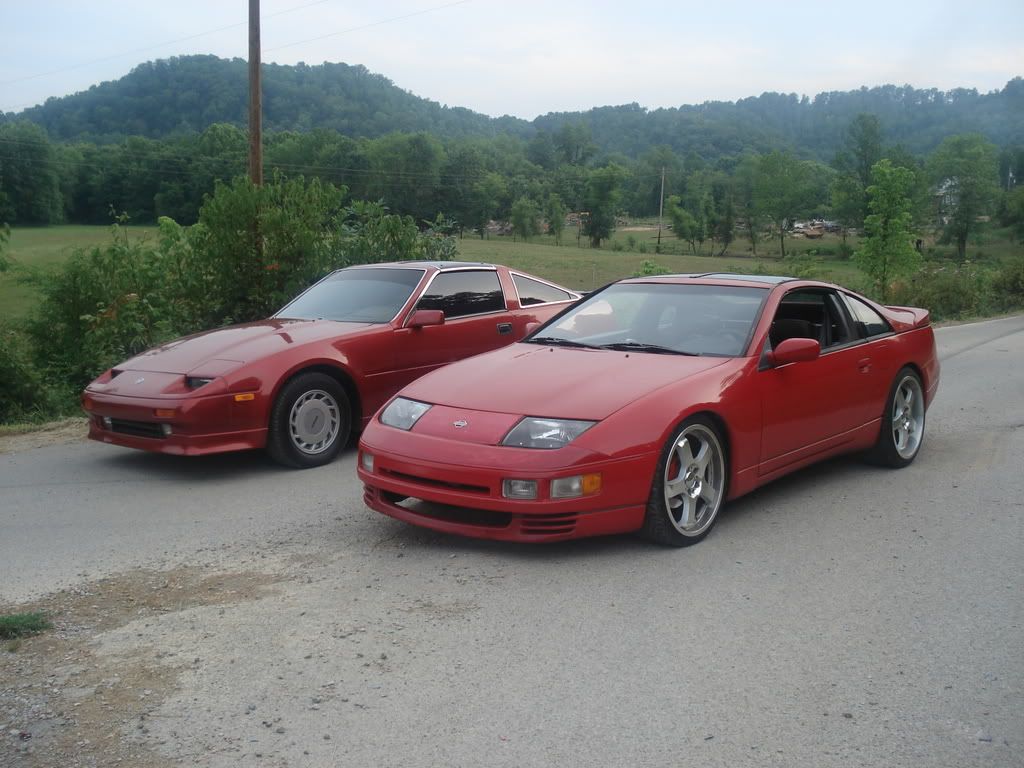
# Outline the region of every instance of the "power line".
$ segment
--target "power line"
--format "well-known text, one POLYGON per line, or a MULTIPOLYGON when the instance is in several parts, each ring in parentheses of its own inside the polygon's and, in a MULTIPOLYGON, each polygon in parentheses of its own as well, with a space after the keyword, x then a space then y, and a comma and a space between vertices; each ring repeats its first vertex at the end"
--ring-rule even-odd
POLYGON ((410 13, 330 33, 266 49, 265 52, 271 52, 280 50, 345 34, 415 17, 448 8, 472 2, 472 0, 456 0, 456 1, 410 13))
MULTIPOLYGON (((8 85, 64 72, 108 61, 126 56, 149 51, 178 43, 192 40, 209 35, 246 26, 248 21, 240 22, 200 32, 184 37, 126 51, 47 71, 8 80, 0 81, 0 85, 8 85)), ((272 18, 282 15, 325 3, 334 0, 312 0, 314 1, 266 15, 262 18, 272 18)))

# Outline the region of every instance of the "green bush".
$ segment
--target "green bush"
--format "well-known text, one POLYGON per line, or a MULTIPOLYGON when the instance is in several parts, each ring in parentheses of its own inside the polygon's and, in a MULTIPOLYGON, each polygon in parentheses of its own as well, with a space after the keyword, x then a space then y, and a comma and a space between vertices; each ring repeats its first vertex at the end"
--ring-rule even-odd
POLYGON ((1024 307, 1024 255, 1004 264, 995 275, 992 282, 993 301, 998 308, 1005 311, 1024 307))
POLYGON ((992 309, 992 291, 987 273, 969 262, 959 265, 949 264, 925 267, 914 276, 893 285, 888 300, 889 304, 929 308, 933 320, 968 318, 985 314, 992 309))
POLYGON ((21 329, 5 323, 0 323, 0 423, 31 419, 38 406, 39 395, 43 388, 43 378, 34 364, 31 344, 28 337, 21 329))

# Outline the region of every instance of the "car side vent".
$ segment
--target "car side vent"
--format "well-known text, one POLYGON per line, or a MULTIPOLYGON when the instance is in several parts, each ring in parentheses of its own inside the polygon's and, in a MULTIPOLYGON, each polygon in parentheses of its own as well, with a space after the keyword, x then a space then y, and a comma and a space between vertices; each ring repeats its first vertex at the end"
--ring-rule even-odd
POLYGON ((576 526, 578 516, 574 513, 562 513, 560 514, 522 516, 520 527, 522 533, 528 535, 548 535, 571 534, 576 526))

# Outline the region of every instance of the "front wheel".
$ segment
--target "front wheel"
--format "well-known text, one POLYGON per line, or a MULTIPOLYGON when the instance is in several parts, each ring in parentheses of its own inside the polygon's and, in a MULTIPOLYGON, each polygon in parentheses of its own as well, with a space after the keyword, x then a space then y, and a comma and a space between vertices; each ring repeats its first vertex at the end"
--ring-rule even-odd
POLYGON ((914 460, 922 445, 925 425, 925 405, 922 385, 919 376, 911 368, 903 368, 897 376, 887 399, 878 440, 867 458, 873 463, 894 468, 903 468, 914 460))
POLYGON ((298 375, 283 387, 273 405, 270 418, 267 450, 276 461, 289 467, 306 468, 320 466, 331 462, 347 443, 351 432, 352 418, 350 402, 344 390, 336 380, 327 374, 311 372, 298 375))
POLYGON ((654 476, 642 533, 651 540, 662 545, 681 547, 697 543, 709 533, 725 498, 727 485, 727 462, 718 430, 709 419, 698 416, 684 421, 662 450, 654 476))

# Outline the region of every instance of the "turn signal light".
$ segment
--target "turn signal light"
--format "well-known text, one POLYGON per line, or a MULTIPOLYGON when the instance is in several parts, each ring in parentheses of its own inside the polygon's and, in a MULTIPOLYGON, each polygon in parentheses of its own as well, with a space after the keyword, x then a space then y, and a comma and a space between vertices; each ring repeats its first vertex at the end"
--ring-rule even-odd
POLYGON ((154 415, 158 418, 174 418, 177 412, 173 409, 154 409, 154 415))
POLYGON ((599 473, 587 474, 555 479, 551 481, 550 492, 551 498, 572 498, 600 493, 602 485, 602 479, 599 473))
POLYGON ((254 393, 243 393, 234 395, 234 402, 243 402, 252 401, 256 398, 254 393))

